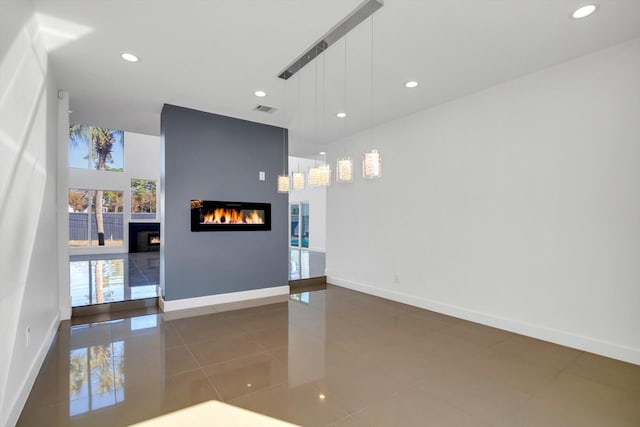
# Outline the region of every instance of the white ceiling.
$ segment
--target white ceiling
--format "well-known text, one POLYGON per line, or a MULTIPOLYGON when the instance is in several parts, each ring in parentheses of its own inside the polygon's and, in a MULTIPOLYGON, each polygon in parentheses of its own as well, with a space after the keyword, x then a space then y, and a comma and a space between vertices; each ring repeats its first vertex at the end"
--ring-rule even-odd
POLYGON ((276 75, 362 2, 359 0, 34 0, 38 17, 51 50, 50 63, 60 87, 71 93, 72 122, 117 128, 135 132, 159 135, 161 106, 165 103, 291 128, 291 155, 314 156, 326 142, 368 127, 373 106, 375 124, 383 122, 433 106, 640 35, 640 0, 601 0, 598 12, 583 20, 570 20, 570 13, 586 1, 580 0, 390 0, 374 14, 373 34, 374 72, 373 103, 371 97, 371 20, 367 20, 347 35, 347 51, 340 40, 286 83, 287 102, 284 98, 285 83, 276 75), (120 59, 121 52, 133 52, 142 59, 132 65, 120 59), (259 103, 279 108, 270 114, 252 110, 259 103), (337 119, 334 113, 343 109, 346 92, 348 119, 337 119), (402 84, 411 78, 421 82, 416 89, 405 89, 402 84), (252 93, 261 88, 269 94, 259 99, 252 93), (345 93, 345 53, 347 82, 345 93))

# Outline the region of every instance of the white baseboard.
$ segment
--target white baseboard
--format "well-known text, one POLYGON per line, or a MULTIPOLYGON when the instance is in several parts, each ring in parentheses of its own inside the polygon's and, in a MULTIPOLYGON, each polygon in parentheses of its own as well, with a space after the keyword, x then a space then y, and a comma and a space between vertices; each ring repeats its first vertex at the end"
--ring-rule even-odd
POLYGON ((640 349, 626 346, 589 337, 575 334, 569 332, 502 317, 441 302, 376 287, 328 275, 327 282, 331 284, 373 295, 398 302, 482 324, 520 334, 608 357, 635 364, 640 366, 640 349))
POLYGON ((17 393, 8 415, 5 420, 8 427, 16 424, 27 400, 42 365, 53 342, 60 323, 60 317, 58 313, 54 319, 49 330, 48 330, 36 355, 17 393))
POLYGON ((179 310, 198 308, 207 306, 238 302, 262 298, 285 295, 289 295, 289 285, 280 286, 244 291, 220 294, 199 297, 165 301, 163 297, 159 297, 159 306, 163 312, 167 312, 179 310))

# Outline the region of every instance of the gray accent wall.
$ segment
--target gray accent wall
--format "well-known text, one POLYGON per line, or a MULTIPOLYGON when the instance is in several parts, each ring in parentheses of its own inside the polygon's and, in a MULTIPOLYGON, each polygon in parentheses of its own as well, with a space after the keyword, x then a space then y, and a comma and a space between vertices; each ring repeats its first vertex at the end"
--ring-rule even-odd
POLYGON ((161 283, 166 301, 288 285, 288 232, 287 223, 288 195, 277 193, 276 182, 283 169, 283 145, 286 139, 281 128, 165 104, 161 114, 161 219, 161 283), (271 203, 271 231, 234 231, 190 232, 190 203, 191 199, 271 203), (266 181, 259 181, 259 171, 265 171, 266 181))

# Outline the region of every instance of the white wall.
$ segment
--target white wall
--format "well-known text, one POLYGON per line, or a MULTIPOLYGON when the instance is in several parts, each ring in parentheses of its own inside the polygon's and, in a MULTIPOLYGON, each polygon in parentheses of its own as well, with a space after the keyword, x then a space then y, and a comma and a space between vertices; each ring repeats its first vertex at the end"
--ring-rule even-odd
MULTIPOLYGON (((311 187, 306 183, 305 188, 301 190, 294 190, 291 188, 289 192, 289 203, 309 202, 309 249, 314 251, 325 252, 326 248, 326 187, 311 187)), ((310 167, 317 165, 316 161, 308 159, 295 157, 289 157, 289 174, 300 171, 305 173, 305 178, 309 177, 307 172, 310 167)))
MULTIPOLYGON (((131 178, 157 180, 158 195, 160 191, 160 137, 124 131, 124 172, 109 172, 85 169, 68 168, 68 189, 87 189, 124 191, 124 206, 125 238, 123 247, 88 247, 70 248, 71 254, 104 252, 115 253, 128 251, 128 224, 131 220, 130 216, 131 206, 131 178)), ((157 206, 158 217, 155 221, 159 221, 159 206, 157 206)), ((96 125, 87 122, 86 125, 96 125)))
MULTIPOLYGON (((640 39, 636 39, 512 81, 476 94, 376 127, 375 143, 384 157, 383 179, 376 181, 357 180, 350 186, 331 186, 327 198, 327 274, 330 282, 464 318, 640 364, 640 118, 640 39)), ((331 151, 339 152, 345 142, 353 159, 368 146, 368 131, 339 142, 331 151)))
POLYGON ((65 91, 60 90, 58 93, 58 116, 57 179, 56 193, 57 203, 57 247, 58 269, 58 296, 60 315, 60 320, 67 320, 71 318, 70 275, 68 266, 69 260, 69 246, 68 242, 69 236, 68 201, 68 169, 69 107, 69 94, 65 91))
POLYGON ((47 58, 33 14, 31 1, 7 0, 0 3, 0 426, 14 425, 26 399, 57 328, 59 316, 58 297, 57 220, 56 208, 57 134, 57 87, 48 69, 47 58), (27 327, 31 331, 27 341, 27 327))

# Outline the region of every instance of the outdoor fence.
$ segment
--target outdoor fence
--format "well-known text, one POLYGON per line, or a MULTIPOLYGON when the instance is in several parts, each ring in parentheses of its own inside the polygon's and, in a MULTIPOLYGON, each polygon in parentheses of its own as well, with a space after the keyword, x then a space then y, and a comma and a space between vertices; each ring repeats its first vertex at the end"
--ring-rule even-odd
MULTIPOLYGON (((88 240, 88 223, 90 216, 88 213, 69 212, 69 240, 77 241, 88 240)), ((104 233, 105 239, 112 240, 124 240, 124 222, 123 213, 103 213, 104 233)), ((98 236, 96 222, 94 215, 91 215, 91 240, 97 240, 98 236)))

